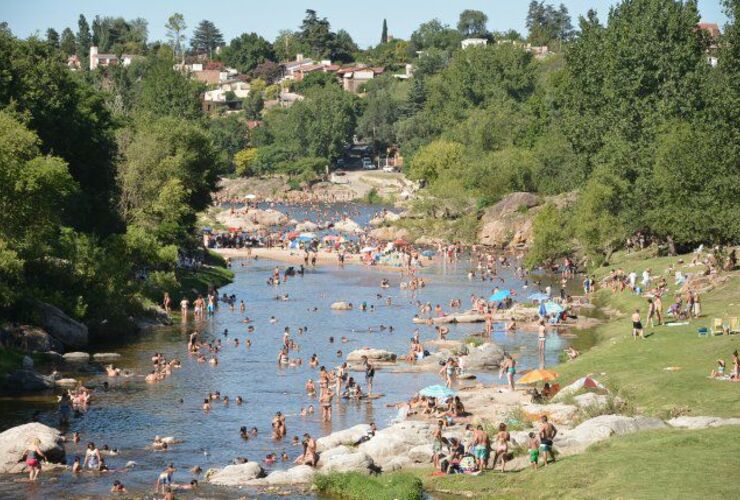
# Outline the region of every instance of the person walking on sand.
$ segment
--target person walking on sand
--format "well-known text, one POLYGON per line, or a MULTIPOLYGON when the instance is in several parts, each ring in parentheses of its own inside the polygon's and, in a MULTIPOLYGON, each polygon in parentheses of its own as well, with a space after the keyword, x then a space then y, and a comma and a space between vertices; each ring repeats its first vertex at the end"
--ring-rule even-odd
POLYGON ((639 309, 636 309, 631 318, 632 320, 632 336, 635 341, 638 336, 643 339, 645 339, 643 326, 641 320, 639 309))
POLYGON ((40 448, 41 442, 39 438, 33 438, 26 450, 26 458, 25 462, 29 469, 29 481, 36 481, 41 470, 41 464, 39 459, 42 458, 46 460, 47 458, 40 448))

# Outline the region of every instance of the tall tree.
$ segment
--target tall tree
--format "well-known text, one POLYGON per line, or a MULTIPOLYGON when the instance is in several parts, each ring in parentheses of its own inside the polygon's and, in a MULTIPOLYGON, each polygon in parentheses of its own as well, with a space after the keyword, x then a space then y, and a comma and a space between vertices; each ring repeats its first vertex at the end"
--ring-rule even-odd
POLYGON ((60 49, 65 56, 68 56, 76 54, 76 41, 75 36, 71 29, 68 27, 63 30, 61 36, 60 49))
POLYGON ((166 49, 164 55, 153 54, 146 62, 146 66, 136 92, 135 101, 137 110, 142 113, 157 117, 166 116, 174 116, 187 119, 195 119, 201 116, 200 100, 201 84, 185 76, 180 72, 173 69, 173 60, 166 49))
POLYGON ((77 44, 76 43, 77 55, 80 60, 83 69, 87 69, 89 67, 88 63, 89 59, 89 52, 91 41, 90 27, 84 15, 80 14, 78 21, 77 44))
POLYGON ((238 37, 233 39, 222 51, 220 57, 224 63, 237 69, 243 73, 247 73, 253 70, 259 65, 275 58, 274 52, 270 43, 256 33, 244 33, 238 37))
POLYGON ((331 31, 329 21, 325 18, 319 18, 315 10, 308 9, 300 27, 300 36, 302 40, 310 49, 313 56, 319 58, 328 56, 330 54, 335 36, 331 31))
POLYGON ((526 26, 529 30, 529 41, 534 45, 547 45, 555 41, 563 42, 569 40, 573 34, 573 30, 570 17, 567 8, 562 4, 556 9, 553 5, 544 3, 544 0, 540 1, 532 0, 529 5, 526 21, 526 26))
POLYGON ((174 56, 184 56, 182 45, 185 39, 184 31, 188 28, 187 27, 183 14, 179 13, 175 13, 169 17, 165 27, 167 31, 167 36, 171 44, 174 56))
POLYGON ((486 14, 481 11, 466 9, 460 13, 457 29, 463 37, 485 37, 488 33, 486 25, 488 18, 486 14))
POLYGON ((59 44, 60 40, 58 32, 53 28, 48 28, 46 32, 46 41, 51 47, 55 48, 59 48, 59 44))
POLYGON ((224 41, 223 36, 214 23, 208 20, 202 20, 195 29, 190 42, 192 50, 197 53, 208 54, 209 58, 213 58, 213 53, 217 47, 224 45, 224 41))
POLYGON ((382 26, 382 29, 380 43, 384 44, 388 42, 388 33, 387 20, 384 18, 382 26))

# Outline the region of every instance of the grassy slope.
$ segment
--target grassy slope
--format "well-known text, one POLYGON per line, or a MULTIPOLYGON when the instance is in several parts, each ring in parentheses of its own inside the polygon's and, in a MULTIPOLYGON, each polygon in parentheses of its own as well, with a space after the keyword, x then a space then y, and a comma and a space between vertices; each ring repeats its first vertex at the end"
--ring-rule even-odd
POLYGON ((222 256, 212 252, 209 252, 205 261, 206 265, 196 271, 184 271, 178 277, 181 284, 181 290, 173 294, 173 303, 177 305, 183 294, 192 300, 195 292, 205 295, 211 285, 219 288, 233 281, 234 273, 226 268, 226 263, 222 256))
MULTIPOLYGON (((740 316, 740 277, 736 274, 729 281, 702 297, 702 317, 685 326, 646 328, 647 341, 637 343, 631 339, 631 322, 628 314, 601 326, 597 331, 599 344, 575 360, 565 363, 555 369, 561 374, 561 384, 566 384, 586 374, 592 373, 609 387, 631 401, 640 412, 666 418, 681 413, 693 415, 740 416, 740 385, 706 378, 720 357, 729 363, 732 351, 740 348, 740 335, 716 337, 697 337, 697 327, 708 326, 712 318, 733 315, 740 316), (666 371, 665 367, 681 367, 676 371, 666 371)), ((609 305, 629 314, 638 306, 645 318, 646 300, 628 292, 613 294, 608 289, 598 292, 598 298, 609 305)), ((654 273, 663 272, 669 263, 675 262, 678 258, 662 258, 642 260, 640 256, 632 255, 615 262, 615 267, 622 267, 627 271, 651 267, 654 273)), ((664 305, 670 304, 671 297, 665 296, 664 305)))
POLYGON ((490 472, 477 476, 452 476, 432 477, 429 470, 416 471, 427 490, 465 493, 470 492, 477 498, 638 498, 642 499, 683 498, 734 498, 737 494, 734 478, 740 468, 740 443, 736 440, 737 427, 728 426, 698 431, 673 430, 645 432, 608 440, 591 447, 583 454, 567 457, 545 468, 505 474, 490 472))

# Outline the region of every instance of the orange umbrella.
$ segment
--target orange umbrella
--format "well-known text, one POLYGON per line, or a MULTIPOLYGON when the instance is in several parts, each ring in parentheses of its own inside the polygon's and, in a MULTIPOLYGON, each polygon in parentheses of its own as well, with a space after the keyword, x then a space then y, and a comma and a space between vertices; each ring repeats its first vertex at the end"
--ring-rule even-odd
POLYGON ((519 379, 517 382, 523 384, 528 384, 535 383, 541 381, 549 381, 557 378, 559 375, 558 373, 551 370, 543 369, 537 369, 531 371, 519 379))

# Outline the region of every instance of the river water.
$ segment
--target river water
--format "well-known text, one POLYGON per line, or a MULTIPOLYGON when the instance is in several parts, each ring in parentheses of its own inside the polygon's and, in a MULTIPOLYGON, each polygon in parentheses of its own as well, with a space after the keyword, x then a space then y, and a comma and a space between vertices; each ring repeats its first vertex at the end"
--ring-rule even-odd
MULTIPOLYGON (((189 323, 140 335, 122 345, 99 346, 96 351, 114 350, 123 356, 117 365, 143 375, 149 371, 154 351, 182 359, 182 367, 161 383, 149 385, 140 377, 109 379, 97 373, 82 378, 87 386, 97 388, 91 409, 71 423, 69 434, 78 430, 82 440, 79 445, 67 444, 68 461, 83 454, 86 441, 122 450, 119 456, 106 458, 111 469, 121 469, 130 460, 138 465, 128 472, 42 475, 37 485, 14 481, 15 477, 0 477, 0 497, 60 498, 86 496, 105 496, 116 478, 139 496, 150 494, 158 473, 171 461, 178 469, 174 479, 182 484, 191 481, 190 467, 221 467, 242 456, 256 462, 269 453, 286 451, 293 461, 301 449, 290 445, 290 437, 308 432, 316 437, 357 424, 374 421, 383 428, 397 413, 385 404, 406 400, 422 387, 441 382, 437 373, 392 373, 380 368, 375 377, 374 392, 385 394, 380 400, 336 404, 331 424, 320 423, 317 400, 306 396, 303 386, 309 377, 317 381, 318 369, 311 369, 307 362, 313 352, 329 370, 341 363, 336 350, 346 353, 366 346, 406 353, 415 326, 411 322, 418 300, 446 306, 452 297, 459 297, 467 307, 470 294, 490 295, 493 283, 467 280, 468 262, 428 264, 420 273, 429 285, 415 293, 399 289, 399 274, 355 265, 320 267, 275 288, 265 283, 276 261, 234 260, 235 281, 219 291, 244 300, 247 306, 245 315, 222 306, 213 318, 197 323, 189 323), (221 338, 224 344, 217 367, 198 363, 186 354, 187 335, 196 328, 204 339, 221 338), (301 367, 279 367, 276 362, 284 326, 289 326, 301 351, 290 356, 304 358, 301 367), (271 440, 270 421, 277 410, 287 415, 288 438, 281 443, 271 440), (147 450, 155 435, 173 436, 184 441, 164 453, 147 450), (374 311, 330 311, 329 304, 341 300, 375 305, 374 311), (232 399, 228 407, 216 402, 208 415, 200 409, 205 395, 216 390, 232 399), (240 426, 258 427, 258 437, 245 441, 239 437, 240 426), (313 404, 318 410, 313 416, 300 416, 300 409, 313 404), (253 319, 254 333, 247 334, 243 315, 253 319), (393 287, 384 291, 378 286, 381 278, 389 278, 393 287), (393 325, 395 332, 379 331, 379 325, 393 325), (288 293, 290 301, 276 301, 275 295, 288 293), (239 407, 233 401, 239 394, 246 401, 239 407), (109 380, 110 390, 102 391, 102 381, 109 380), (308 327, 305 335, 297 335, 298 327, 308 327), (253 345, 247 350, 243 341, 249 337, 253 345), (233 346, 234 337, 240 340, 239 347, 233 346), (385 305, 389 295, 394 305, 385 305), (273 315, 278 323, 268 322, 273 315)), ((56 405, 51 397, 0 400, 0 431, 29 421, 36 410, 42 422, 56 427, 56 405)), ((518 356, 521 369, 537 366, 536 332, 504 333, 498 324, 492 340, 518 356)), ((546 364, 554 364, 567 340, 553 333, 547 343, 546 364)), ((461 339, 483 328, 479 325, 450 325, 449 339, 461 339)), ((500 274, 522 297, 531 292, 505 268, 500 274)), ((234 497, 237 491, 209 487, 202 481, 207 497, 234 497)), ((419 324, 422 341, 436 337, 432 327, 419 324)), ((501 383, 495 374, 481 374, 478 382, 501 383)), ((276 464, 266 470, 290 466, 290 462, 276 464)))

